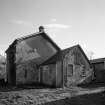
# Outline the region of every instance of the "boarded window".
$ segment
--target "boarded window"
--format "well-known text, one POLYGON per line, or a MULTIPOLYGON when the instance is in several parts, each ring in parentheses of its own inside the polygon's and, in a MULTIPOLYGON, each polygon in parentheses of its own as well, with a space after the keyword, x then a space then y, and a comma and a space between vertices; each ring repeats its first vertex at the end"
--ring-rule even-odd
POLYGON ((72 76, 73 74, 73 65, 72 64, 68 64, 67 69, 67 76, 72 76))

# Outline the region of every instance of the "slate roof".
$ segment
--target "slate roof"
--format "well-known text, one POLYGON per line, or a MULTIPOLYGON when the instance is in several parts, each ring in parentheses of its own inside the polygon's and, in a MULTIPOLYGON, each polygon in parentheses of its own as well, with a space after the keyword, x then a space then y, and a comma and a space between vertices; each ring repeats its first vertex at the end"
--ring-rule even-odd
MULTIPOLYGON (((37 38, 35 39, 39 38, 39 41, 37 42, 36 40, 35 42, 33 41, 35 45, 33 45, 33 46, 37 46, 37 49, 40 51, 39 54, 40 52, 39 56, 41 53, 41 57, 37 58, 39 59, 35 58, 36 59, 33 58, 34 61, 35 59, 36 64, 39 65, 43 63, 47 60, 51 58, 53 56, 61 50, 57 44, 43 31, 41 32, 39 32, 28 35, 27 36, 15 39, 14 41, 9 47, 6 51, 7 55, 9 51, 15 51, 16 49, 16 47, 15 46, 22 41, 23 41, 30 38, 37 38), (41 37, 51 44, 52 45, 50 49, 50 46, 48 45, 50 50, 51 48, 52 50, 52 47, 57 51, 55 52, 51 53, 51 50, 46 51, 48 50, 46 50, 45 52, 46 47, 45 50, 44 47, 43 42, 44 41, 40 42, 40 37, 41 37), (43 43, 40 45, 40 47, 39 47, 37 43, 43 43), (40 48, 41 49, 42 46, 44 50, 44 51, 42 50, 41 52, 40 48), (53 53, 54 53, 55 53, 54 55, 53 53), (15 50, 12 50, 13 49, 15 50)), ((33 50, 33 47, 32 46, 30 48, 32 47, 33 50)))
POLYGON ((93 64, 96 63, 100 63, 105 62, 105 58, 100 58, 91 60, 89 61, 93 64))
POLYGON ((51 43, 52 43, 54 47, 58 50, 60 50, 59 46, 44 32, 36 32, 38 33, 29 34, 31 35, 26 35, 26 36, 15 39, 11 45, 9 45, 8 49, 5 51, 7 54, 8 50, 9 50, 15 46, 13 45, 16 45, 18 41, 22 41, 27 39, 30 38, 38 36, 42 35, 40 36, 42 36, 46 39, 51 43))

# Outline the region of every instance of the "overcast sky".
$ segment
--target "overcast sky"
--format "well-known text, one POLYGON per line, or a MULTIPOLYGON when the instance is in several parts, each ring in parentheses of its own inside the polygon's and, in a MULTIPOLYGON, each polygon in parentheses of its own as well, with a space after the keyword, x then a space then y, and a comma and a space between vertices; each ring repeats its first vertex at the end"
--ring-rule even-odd
POLYGON ((88 56, 91 52, 95 53, 93 55, 94 58, 105 57, 105 0, 0 0, 0 53, 3 53, 14 40, 16 38, 30 34, 38 31, 38 27, 41 25, 45 26, 46 30, 46 31, 51 38, 63 49, 64 48, 70 47, 76 44, 80 44, 85 52, 88 56))

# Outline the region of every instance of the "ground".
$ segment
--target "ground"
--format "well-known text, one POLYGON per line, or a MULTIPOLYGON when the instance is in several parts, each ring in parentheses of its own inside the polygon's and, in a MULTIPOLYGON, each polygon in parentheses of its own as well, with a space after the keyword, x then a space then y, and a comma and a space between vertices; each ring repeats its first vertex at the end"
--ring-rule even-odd
POLYGON ((70 98, 68 98, 56 101, 44 104, 47 105, 105 105, 105 92, 101 92, 101 93, 90 94, 82 95, 70 98))
POLYGON ((105 87, 89 88, 73 87, 69 88, 67 88, 61 89, 63 88, 53 89, 21 89, 19 90, 15 88, 10 91, 8 91, 0 92, 0 105, 35 105, 39 104, 48 105, 71 105, 69 104, 74 105, 104 105, 105 103, 105 87))

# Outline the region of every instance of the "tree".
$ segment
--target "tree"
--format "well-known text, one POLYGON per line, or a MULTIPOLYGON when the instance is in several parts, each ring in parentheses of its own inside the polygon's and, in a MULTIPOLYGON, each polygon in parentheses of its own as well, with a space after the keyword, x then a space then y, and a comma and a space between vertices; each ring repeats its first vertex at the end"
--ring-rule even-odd
POLYGON ((94 54, 96 54, 92 51, 89 51, 87 55, 88 55, 89 60, 92 60, 94 58, 94 54))

